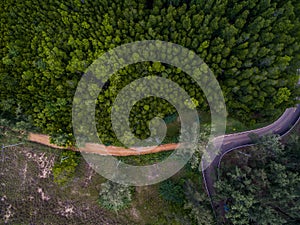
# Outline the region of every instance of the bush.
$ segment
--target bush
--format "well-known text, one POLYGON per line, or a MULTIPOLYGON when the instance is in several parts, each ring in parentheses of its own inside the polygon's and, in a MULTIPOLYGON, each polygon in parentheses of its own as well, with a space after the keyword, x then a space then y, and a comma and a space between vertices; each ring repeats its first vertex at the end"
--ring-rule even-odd
POLYGON ((132 195, 133 189, 130 187, 126 185, 122 185, 111 181, 107 181, 106 183, 101 184, 101 189, 99 195, 99 203, 102 207, 116 212, 127 207, 132 200, 132 195))
POLYGON ((184 193, 183 189, 182 182, 175 182, 169 179, 161 183, 159 189, 160 196, 165 200, 171 203, 179 204, 183 204, 184 200, 184 193))
POLYGON ((52 144, 59 145, 57 146, 69 147, 74 146, 74 142, 73 138, 72 133, 64 133, 60 128, 57 133, 51 135, 50 142, 52 144))
POLYGON ((63 151, 60 157, 60 161, 55 163, 52 169, 53 174, 54 178, 54 182, 60 185, 63 185, 74 176, 77 165, 79 164, 80 158, 77 152, 71 151, 63 151))

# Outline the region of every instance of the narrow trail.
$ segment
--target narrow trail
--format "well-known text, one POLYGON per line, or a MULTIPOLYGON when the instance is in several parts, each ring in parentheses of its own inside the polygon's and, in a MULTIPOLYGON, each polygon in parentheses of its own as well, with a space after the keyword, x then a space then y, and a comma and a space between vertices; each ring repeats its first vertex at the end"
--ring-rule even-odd
MULTIPOLYGON (((103 155, 123 156, 142 155, 156 153, 164 151, 168 151, 176 149, 181 144, 175 143, 173 143, 161 145, 154 147, 155 146, 143 147, 136 147, 128 148, 112 146, 108 146, 97 144, 92 143, 88 143, 85 147, 80 147, 80 151, 87 153, 93 153, 103 155)), ((61 147, 50 143, 50 137, 47 135, 33 133, 29 133, 28 139, 29 141, 37 143, 51 147, 61 149, 68 149, 78 151, 78 149, 74 147, 68 148, 61 147)))

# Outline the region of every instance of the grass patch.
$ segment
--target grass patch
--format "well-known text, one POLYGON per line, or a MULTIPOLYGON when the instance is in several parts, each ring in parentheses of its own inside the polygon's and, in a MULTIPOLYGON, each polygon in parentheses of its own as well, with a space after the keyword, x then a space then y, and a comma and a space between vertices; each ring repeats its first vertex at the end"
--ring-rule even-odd
MULTIPOLYGON (((252 130, 264 127, 275 121, 273 121, 258 123, 251 125, 247 125, 244 123, 238 120, 231 117, 228 117, 226 123, 226 134, 236 133, 245 131, 252 130)), ((171 123, 167 124, 168 131, 166 137, 162 143, 177 143, 179 139, 180 131, 180 122, 178 118, 176 120, 171 123)), ((200 123, 200 129, 203 124, 211 124, 211 117, 210 113, 198 111, 198 116, 200 123)))
POLYGON ((162 152, 156 153, 144 155, 130 156, 120 157, 116 157, 121 161, 128 164, 137 166, 141 166, 154 164, 162 161, 173 153, 173 151, 166 151, 162 152))

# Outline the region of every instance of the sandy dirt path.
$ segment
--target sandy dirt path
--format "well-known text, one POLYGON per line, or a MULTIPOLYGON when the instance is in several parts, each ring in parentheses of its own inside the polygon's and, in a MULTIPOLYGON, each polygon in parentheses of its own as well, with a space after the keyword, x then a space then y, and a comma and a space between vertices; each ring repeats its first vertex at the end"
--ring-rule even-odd
MULTIPOLYGON (((176 149, 181 144, 174 143, 166 144, 155 147, 153 146, 145 147, 127 148, 112 146, 108 146, 97 144, 90 143, 85 146, 86 147, 81 148, 80 147, 80 151, 88 153, 92 153, 104 155, 123 156, 137 155, 141 155, 153 153, 157 153, 163 151, 167 151, 176 149)), ((66 148, 55 145, 50 143, 50 139, 48 135, 39 134, 33 133, 29 133, 28 140, 32 142, 38 143, 44 145, 54 148, 61 149, 68 149, 72 150, 79 151, 79 149, 75 148, 76 147, 70 148, 66 148)))

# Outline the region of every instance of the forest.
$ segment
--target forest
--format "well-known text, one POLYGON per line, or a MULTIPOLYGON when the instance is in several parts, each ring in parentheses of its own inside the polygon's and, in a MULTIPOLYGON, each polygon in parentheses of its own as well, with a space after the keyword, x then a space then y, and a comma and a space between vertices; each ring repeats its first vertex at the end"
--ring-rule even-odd
MULTIPOLYGON (((95 114, 98 136, 105 145, 124 146, 113 130, 111 115, 112 106, 121 90, 134 81, 147 76, 166 78, 178 84, 191 98, 194 105, 199 115, 202 127, 196 151, 187 164, 173 176, 162 182, 147 186, 137 187, 119 184, 106 179, 94 171, 91 164, 83 159, 79 152, 63 149, 56 149, 28 142, 28 131, 51 136, 51 143, 76 150, 72 122, 72 107, 79 82, 96 60, 110 50, 125 44, 147 40, 157 40, 177 44, 190 50, 200 57, 212 72, 219 83, 225 99, 229 125, 234 120, 243 125, 244 131, 256 126, 273 122, 287 109, 299 103, 300 41, 300 0, 64 0, 0 0, 0 139, 1 148, 0 159, 0 224, 167 224, 182 225, 207 224, 300 225, 300 172, 299 168, 300 152, 299 124, 288 128, 290 132, 284 137, 273 134, 251 136, 253 145, 227 153, 211 175, 215 181, 211 186, 216 193, 210 196, 206 178, 199 173, 203 151, 207 144, 211 127, 209 102, 203 91, 192 78, 181 69, 161 62, 147 61, 133 64, 120 69, 105 83, 96 100, 95 114)), ((149 122, 155 117, 162 118, 167 125, 168 132, 163 144, 177 142, 180 125, 177 109, 164 99, 152 96, 136 102, 130 111, 129 120, 132 134, 143 140, 150 136, 149 122)), ((142 166, 161 162, 173 152, 165 151, 153 154, 117 157, 117 161, 137 166, 142 166)), ((236 125, 228 130, 237 132, 236 125)), ((89 91, 94 91, 95 86, 91 85, 89 91)), ((174 99, 179 96, 169 96, 174 99)))
POLYGON ((299 202, 300 198, 299 188, 300 184, 299 167, 300 148, 299 141, 299 133, 294 133, 283 145, 279 137, 275 135, 268 135, 261 138, 256 138, 257 146, 232 154, 222 162, 220 174, 220 178, 216 184, 217 192, 216 201, 222 201, 225 207, 227 223, 232 224, 299 224, 300 220, 299 214, 300 206, 299 202), (237 162, 235 164, 229 163, 233 161, 237 162))
MULTIPOLYGON (((79 80, 92 62, 107 51, 123 44, 144 40, 158 40, 176 43, 193 51, 200 56, 213 72, 221 87, 225 97, 228 114, 232 117, 249 124, 274 120, 288 107, 295 105, 299 91, 296 87, 298 77, 296 73, 300 60, 300 24, 299 20, 300 4, 299 0, 244 0, 154 0, 150 1, 142 0, 111 1, 107 0, 47 0, 43 1, 33 0, 20 1, 2 0, 0 4, 1 33, 0 42, 0 118, 10 119, 27 129, 34 127, 43 133, 51 135, 52 142, 62 145, 74 145, 71 122, 73 97, 79 80)), ((97 129, 100 137, 106 145, 122 145, 116 138, 112 129, 109 112, 119 91, 134 80, 149 75, 165 77, 179 84, 197 102, 197 110, 209 112, 209 108, 206 98, 200 88, 180 69, 157 62, 144 62, 128 66, 117 72, 105 85, 98 98, 96 116, 98 123, 97 129)), ((175 108, 160 98, 145 98, 136 104, 131 111, 130 118, 132 132, 138 137, 143 139, 150 135, 146 122, 158 115, 162 118, 169 118, 176 114, 175 108), (137 117, 136 112, 142 112, 137 117)))

